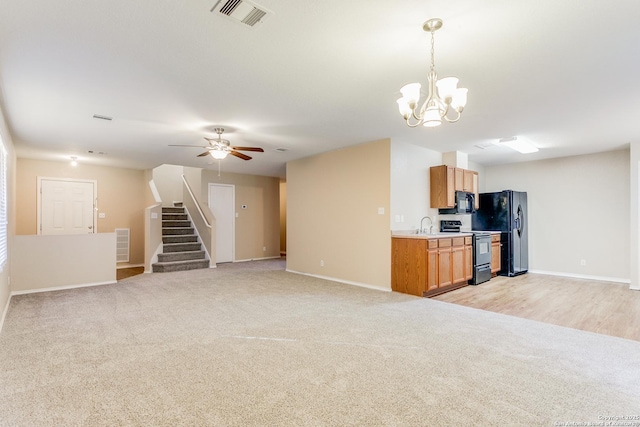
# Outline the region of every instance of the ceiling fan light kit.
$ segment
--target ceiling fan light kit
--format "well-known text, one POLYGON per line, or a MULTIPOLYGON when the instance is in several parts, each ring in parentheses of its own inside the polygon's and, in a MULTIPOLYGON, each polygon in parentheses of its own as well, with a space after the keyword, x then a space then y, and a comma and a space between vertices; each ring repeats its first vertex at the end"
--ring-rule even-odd
POLYGON ((221 138, 221 136, 225 129, 221 127, 213 129, 218 134, 218 138, 213 139, 205 137, 204 139, 208 142, 208 145, 192 145, 172 144, 169 146, 198 147, 207 149, 208 150, 198 155, 198 157, 210 156, 217 160, 225 159, 230 154, 244 160, 249 160, 253 158, 238 151, 244 151, 265 152, 261 147, 247 147, 231 146, 229 141, 221 138))
POLYGON ((423 30, 431 33, 431 57, 430 70, 427 75, 429 90, 427 98, 419 108, 421 83, 410 83, 401 88, 402 97, 397 100, 399 110, 409 127, 415 127, 421 124, 426 127, 434 127, 440 125, 443 120, 452 123, 458 121, 467 102, 467 88, 457 88, 458 78, 454 77, 448 77, 438 80, 434 62, 434 33, 443 26, 443 21, 437 17, 426 21, 423 25, 423 30), (414 123, 410 122, 413 118, 414 123))
POLYGON ((212 157, 217 160, 221 160, 227 157, 228 152, 224 150, 218 149, 213 149, 208 152, 211 156, 212 157))

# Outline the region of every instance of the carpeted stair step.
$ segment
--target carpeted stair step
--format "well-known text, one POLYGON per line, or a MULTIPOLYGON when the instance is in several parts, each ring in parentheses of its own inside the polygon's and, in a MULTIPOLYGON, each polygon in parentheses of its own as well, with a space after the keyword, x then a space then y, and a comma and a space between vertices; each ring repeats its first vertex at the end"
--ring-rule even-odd
POLYGON ((162 213, 165 214, 183 214, 184 212, 184 207, 162 207, 162 213))
POLYGON ((162 240, 164 244, 171 243, 189 243, 198 242, 198 236, 196 235, 166 235, 168 236, 163 236, 162 240))
POLYGON ((163 226, 162 231, 163 236, 166 235, 193 235, 194 233, 194 228, 192 227, 164 227, 163 226))
POLYGON ((206 260, 191 260, 157 263, 153 264, 152 267, 154 273, 166 272, 183 271, 197 269, 203 269, 209 267, 209 261, 205 259, 206 260))
POLYGON ((186 214, 179 214, 171 213, 169 214, 162 214, 162 220, 168 220, 187 221, 188 219, 188 215, 186 214))
POLYGON ((164 220, 163 218, 162 223, 162 228, 181 227, 191 227, 191 221, 187 220, 164 220))
POLYGON ((175 207, 162 207, 162 229, 163 253, 158 254, 158 262, 151 265, 153 272, 167 272, 209 268, 209 262, 198 237, 194 232, 194 228, 184 207, 179 206, 175 207))
POLYGON ((163 253, 176 252, 197 251, 201 250, 201 243, 196 242, 194 243, 172 243, 163 245, 163 253))
POLYGON ((158 262, 162 263, 167 262, 181 261, 188 260, 200 260, 205 259, 205 252, 201 250, 199 251, 177 252, 170 252, 166 253, 158 254, 158 262))

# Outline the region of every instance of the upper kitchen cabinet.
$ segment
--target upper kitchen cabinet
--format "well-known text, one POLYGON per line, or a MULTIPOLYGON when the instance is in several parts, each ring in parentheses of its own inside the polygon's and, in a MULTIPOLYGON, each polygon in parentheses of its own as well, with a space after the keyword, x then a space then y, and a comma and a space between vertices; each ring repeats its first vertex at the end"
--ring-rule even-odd
POLYGON ((475 208, 479 208, 479 199, 478 172, 446 165, 435 166, 430 168, 430 196, 431 208, 453 208, 455 205, 455 191, 461 191, 474 193, 475 197, 475 208))
POLYGON ((431 208, 451 208, 455 206, 455 168, 447 165, 441 165, 430 168, 430 198, 431 208))

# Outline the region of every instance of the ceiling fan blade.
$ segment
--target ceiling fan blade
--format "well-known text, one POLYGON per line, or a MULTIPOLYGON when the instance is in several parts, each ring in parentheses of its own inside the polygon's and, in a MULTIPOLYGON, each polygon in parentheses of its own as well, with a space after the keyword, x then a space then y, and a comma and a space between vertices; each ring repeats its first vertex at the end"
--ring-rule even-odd
POLYGON ((206 152, 200 154, 196 157, 202 157, 206 156, 210 154, 210 151, 206 151, 206 152))
POLYGON ((262 148, 258 147, 237 147, 233 146, 235 147, 230 147, 231 149, 236 150, 247 151, 260 152, 264 152, 264 150, 262 148))
POLYGON ((172 146, 189 147, 205 148, 209 148, 209 146, 197 145, 190 145, 174 144, 170 144, 167 146, 172 146))
POLYGON ((242 153, 236 152, 238 151, 231 151, 228 153, 244 160, 249 160, 253 158, 242 153))

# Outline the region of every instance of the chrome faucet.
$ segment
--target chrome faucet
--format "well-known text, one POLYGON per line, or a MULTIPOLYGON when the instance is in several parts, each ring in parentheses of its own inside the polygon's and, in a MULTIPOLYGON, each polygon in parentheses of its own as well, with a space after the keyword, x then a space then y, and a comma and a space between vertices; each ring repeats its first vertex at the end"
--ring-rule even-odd
POLYGON ((433 225, 431 218, 427 216, 426 216, 421 219, 419 233, 425 233, 425 229, 423 227, 423 221, 426 219, 428 219, 430 223, 429 228, 427 232, 427 234, 431 234, 431 232, 433 225))

